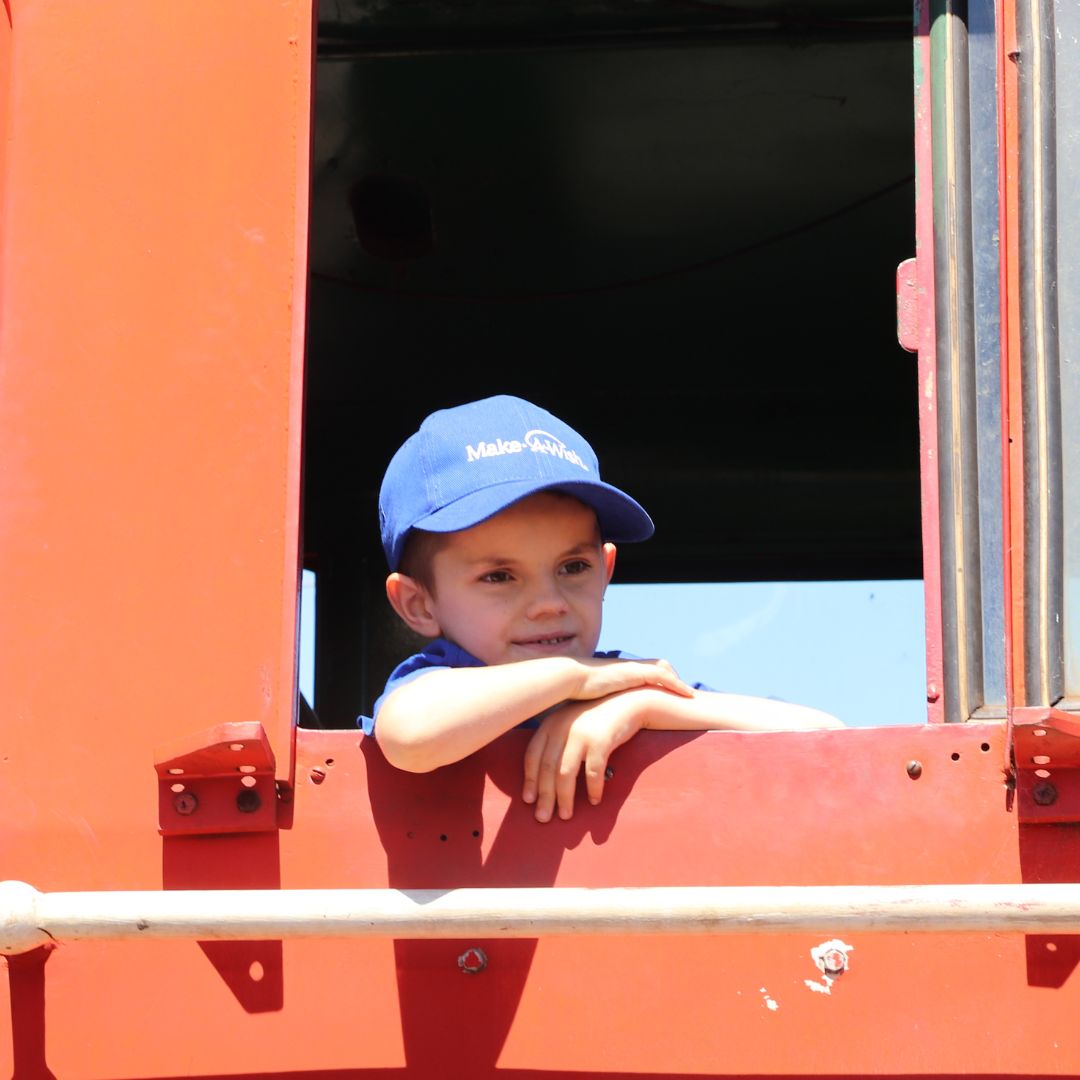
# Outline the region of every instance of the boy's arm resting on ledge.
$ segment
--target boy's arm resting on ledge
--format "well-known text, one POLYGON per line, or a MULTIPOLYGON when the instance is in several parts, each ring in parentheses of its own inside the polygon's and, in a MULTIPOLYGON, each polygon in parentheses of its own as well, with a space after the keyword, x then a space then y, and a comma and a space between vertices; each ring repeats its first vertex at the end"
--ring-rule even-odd
POLYGON ((577 776, 584 765, 588 798, 593 805, 601 801, 608 758, 612 751, 642 729, 665 730, 733 730, 746 731, 807 730, 844 727, 837 718, 814 708, 751 696, 697 690, 689 697, 649 687, 624 690, 597 701, 573 701, 547 715, 531 740, 525 755, 524 801, 535 804, 537 820, 548 821, 557 806, 561 819, 572 816, 577 776))
POLYGON ((375 735, 388 762, 407 771, 425 772, 462 759, 505 732, 563 702, 600 699, 632 688, 659 687, 666 696, 691 698, 694 693, 665 661, 558 657, 546 657, 484 667, 436 669, 408 681, 390 693, 379 710, 375 735))

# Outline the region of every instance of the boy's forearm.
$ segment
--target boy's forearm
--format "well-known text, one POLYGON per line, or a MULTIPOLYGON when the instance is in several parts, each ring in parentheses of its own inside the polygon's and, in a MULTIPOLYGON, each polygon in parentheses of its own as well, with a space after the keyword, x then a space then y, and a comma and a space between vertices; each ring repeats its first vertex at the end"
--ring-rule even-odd
POLYGON ((690 696, 693 692, 665 661, 562 657, 540 658, 489 666, 434 670, 400 686, 383 703, 376 721, 376 736, 389 762, 408 771, 425 772, 464 758, 503 733, 565 701, 579 699, 600 699, 627 689, 648 686, 665 688, 665 693, 690 696))
POLYGON ((708 691, 696 691, 692 698, 682 698, 645 689, 638 692, 649 696, 640 699, 644 728, 656 730, 740 730, 744 731, 803 730, 844 727, 843 723, 833 715, 811 707, 759 697, 708 691))
POLYGON ((393 691, 380 708, 375 733, 385 756, 393 765, 409 771, 426 772, 466 757, 500 735, 572 696, 580 680, 574 660, 562 656, 484 667, 436 670, 412 680, 393 691))

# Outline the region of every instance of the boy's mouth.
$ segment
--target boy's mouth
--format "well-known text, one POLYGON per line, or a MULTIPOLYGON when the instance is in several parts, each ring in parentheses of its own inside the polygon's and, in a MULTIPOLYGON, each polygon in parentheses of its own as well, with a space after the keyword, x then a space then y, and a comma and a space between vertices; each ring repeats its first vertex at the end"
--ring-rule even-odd
POLYGON ((521 639, 514 642, 514 645, 528 647, 555 647, 566 643, 573 640, 575 635, 571 634, 563 635, 550 635, 526 639, 521 639))

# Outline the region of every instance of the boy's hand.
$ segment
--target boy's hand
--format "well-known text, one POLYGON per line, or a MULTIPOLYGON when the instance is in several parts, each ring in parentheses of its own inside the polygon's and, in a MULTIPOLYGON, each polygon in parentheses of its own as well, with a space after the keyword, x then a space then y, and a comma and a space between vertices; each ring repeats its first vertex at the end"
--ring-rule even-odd
POLYGON ((570 700, 583 701, 606 697, 624 690, 643 687, 658 687, 686 697, 693 697, 694 691, 678 675, 670 663, 661 659, 632 660, 595 658, 575 659, 581 673, 579 685, 568 696, 570 700))
POLYGON ((567 819, 572 816, 577 777, 584 764, 589 802, 595 805, 601 801, 608 759, 614 749, 631 738, 642 727, 643 715, 635 700, 638 695, 631 689, 596 700, 576 701, 557 707, 544 718, 527 747, 524 763, 525 778, 523 792, 524 802, 535 803, 535 818, 542 823, 550 820, 557 804, 559 818, 567 819))

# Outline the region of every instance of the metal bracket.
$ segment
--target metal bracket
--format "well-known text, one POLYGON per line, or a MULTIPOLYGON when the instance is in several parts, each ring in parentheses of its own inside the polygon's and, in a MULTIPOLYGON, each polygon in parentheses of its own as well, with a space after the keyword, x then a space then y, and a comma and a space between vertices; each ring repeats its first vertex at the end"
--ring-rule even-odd
POLYGON ((1051 707, 1025 707, 1014 709, 1012 715, 1012 734, 1013 756, 1017 772, 1017 794, 1019 818, 1022 823, 1065 823, 1080 822, 1080 716, 1051 707))
POLYGON ((159 829, 162 835, 171 836, 275 831, 277 827, 277 798, 275 780, 275 760, 266 732, 258 721, 220 724, 157 753, 154 766, 158 776, 159 800, 159 829))
POLYGON ((918 352, 920 331, 919 318, 919 302, 916 258, 910 258, 900 263, 897 268, 896 281, 897 311, 897 333, 898 341, 902 348, 909 352, 918 352))

